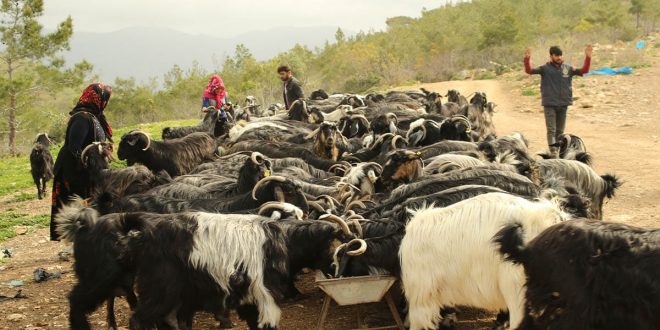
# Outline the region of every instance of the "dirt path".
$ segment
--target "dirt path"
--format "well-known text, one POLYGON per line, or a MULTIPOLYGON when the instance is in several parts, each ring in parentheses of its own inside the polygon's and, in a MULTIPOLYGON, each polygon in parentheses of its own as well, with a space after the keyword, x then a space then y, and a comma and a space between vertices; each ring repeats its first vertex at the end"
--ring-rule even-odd
MULTIPOLYGON (((660 147, 659 143, 660 101, 660 58, 652 58, 653 67, 637 70, 634 75, 608 77, 592 76, 575 80, 575 93, 579 100, 570 108, 567 131, 581 136, 594 157, 596 170, 600 173, 613 173, 621 177, 625 183, 613 200, 605 206, 605 219, 641 226, 660 227, 659 209, 660 195, 660 147)), ((71 262, 57 260, 57 252, 66 248, 63 244, 47 242, 46 228, 0 243, 0 247, 13 247, 15 256, 0 263, 0 283, 19 279, 27 282, 21 289, 29 298, 0 302, 0 329, 67 329, 68 302, 66 296, 75 281, 73 274, 65 273, 62 278, 39 284, 29 282, 35 268, 44 267, 50 272, 71 270, 71 262), (13 322, 7 318, 17 318, 13 322)), ((514 74, 499 80, 477 81, 455 81, 423 85, 425 88, 442 92, 452 88, 468 94, 474 91, 485 91, 489 99, 498 104, 495 123, 499 136, 518 131, 524 132, 531 142, 531 151, 542 151, 545 147, 545 132, 539 98, 522 95, 521 90, 532 81, 530 77, 520 77, 514 74)), ((321 306, 322 295, 314 286, 311 274, 303 277, 300 287, 305 296, 303 300, 283 306, 282 329, 314 329, 321 306)), ((325 329, 345 329, 354 327, 356 307, 332 307, 325 329)), ((466 308, 460 316, 461 322, 458 329, 488 329, 492 323, 492 314, 466 308)), ((100 307, 90 318, 95 329, 105 329, 105 311, 100 307)), ((196 320, 196 327, 202 329, 212 328, 215 323, 208 315, 199 315, 196 320)), ((127 324, 128 312, 123 300, 118 306, 118 320, 123 327, 127 324)), ((47 210, 48 201, 39 201, 17 205, 31 209, 47 210)), ((366 313, 383 313, 386 309, 382 304, 361 309, 366 313)), ((18 290, 1 283, 0 295, 11 296, 18 290)))
MULTIPOLYGON (((621 177, 624 183, 617 194, 605 207, 605 219, 639 226, 660 227, 659 205, 660 197, 660 130, 660 58, 654 57, 652 67, 638 70, 632 75, 607 77, 593 76, 574 79, 576 104, 569 108, 566 132, 575 134, 583 138, 588 150, 594 157, 594 167, 599 174, 613 173, 621 177)), ((500 80, 454 81, 419 85, 427 89, 444 93, 452 87, 466 94, 476 91, 485 91, 489 99, 497 104, 494 120, 498 135, 507 135, 517 131, 522 132, 530 141, 530 150, 536 152, 546 149, 544 120, 539 97, 522 96, 522 88, 533 80, 529 77, 520 78, 516 73, 500 80)))

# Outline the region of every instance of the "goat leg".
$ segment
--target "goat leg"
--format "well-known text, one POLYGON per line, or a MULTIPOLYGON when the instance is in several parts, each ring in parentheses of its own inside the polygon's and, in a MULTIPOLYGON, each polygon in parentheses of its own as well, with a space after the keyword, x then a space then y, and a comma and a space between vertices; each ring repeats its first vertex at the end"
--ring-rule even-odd
POLYGON ((114 304, 115 296, 113 295, 114 296, 108 298, 106 302, 107 324, 109 330, 116 330, 118 329, 114 312, 114 304))

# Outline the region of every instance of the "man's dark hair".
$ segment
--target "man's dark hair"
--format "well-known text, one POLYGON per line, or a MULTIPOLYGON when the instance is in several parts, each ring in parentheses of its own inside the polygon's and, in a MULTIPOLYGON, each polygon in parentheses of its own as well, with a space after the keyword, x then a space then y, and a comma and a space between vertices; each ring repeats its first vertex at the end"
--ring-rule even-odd
POLYGON ((284 72, 291 72, 291 68, 288 65, 284 64, 282 65, 281 65, 277 68, 277 72, 279 73, 284 72))
POLYGON ((549 50, 550 55, 561 56, 563 55, 563 53, 559 46, 551 46, 549 50))

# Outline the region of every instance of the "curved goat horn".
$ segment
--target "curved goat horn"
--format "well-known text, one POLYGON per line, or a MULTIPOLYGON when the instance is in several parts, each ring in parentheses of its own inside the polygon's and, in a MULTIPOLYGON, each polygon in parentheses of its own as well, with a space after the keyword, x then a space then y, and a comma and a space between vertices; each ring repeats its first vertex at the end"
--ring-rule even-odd
POLYGON ((264 188, 262 187, 266 182, 271 181, 286 182, 287 178, 280 176, 269 176, 264 178, 257 182, 252 191, 252 198, 257 201, 256 194, 259 191, 264 188))
POLYGON ((360 243, 360 247, 356 250, 352 250, 347 252, 346 254, 350 256, 358 256, 365 253, 367 249, 367 244, 365 240, 361 239, 357 238, 359 239, 354 239, 348 242, 346 246, 348 247, 354 243, 360 243))
POLYGON ((88 167, 87 166, 85 159, 86 155, 89 151, 90 150, 95 147, 98 147, 99 154, 103 153, 102 152, 102 146, 100 142, 92 142, 83 149, 80 155, 80 159, 83 164, 84 167, 88 167))
POLYGON ((347 235, 351 235, 352 233, 346 222, 341 218, 335 215, 331 214, 325 214, 321 216, 320 215, 319 220, 322 220, 336 223, 341 229, 343 233, 347 235))
POLYGON ((349 229, 351 225, 355 227, 355 231, 358 238, 363 238, 363 229, 359 221, 355 219, 345 222, 349 225, 349 229))
POLYGON ((472 130, 472 128, 471 123, 467 117, 460 115, 459 115, 451 118, 452 121, 456 120, 463 121, 467 126, 466 133, 470 133, 472 130))
POLYGON ((263 164, 265 158, 264 155, 258 152, 252 152, 250 157, 252 161, 255 165, 259 165, 263 164), (261 158, 261 161, 259 161, 259 158, 261 158))
POLYGON ((151 140, 150 136, 146 133, 138 130, 139 131, 135 131, 131 134, 136 135, 142 135, 146 137, 147 141, 147 145, 141 150, 144 151, 145 151, 149 149, 151 144, 151 140))

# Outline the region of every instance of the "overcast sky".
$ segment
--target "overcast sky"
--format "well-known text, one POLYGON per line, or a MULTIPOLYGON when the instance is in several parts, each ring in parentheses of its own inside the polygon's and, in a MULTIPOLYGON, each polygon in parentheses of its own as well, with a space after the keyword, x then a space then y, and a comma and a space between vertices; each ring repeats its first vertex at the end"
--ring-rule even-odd
POLYGON ((47 29, 51 29, 69 15, 73 18, 75 31, 96 32, 108 32, 134 26, 158 27, 169 28, 192 34, 202 34, 231 37, 245 32, 268 29, 281 26, 294 26, 299 27, 324 25, 339 26, 350 31, 363 31, 384 29, 386 17, 405 15, 419 17, 423 7, 430 8, 439 7, 445 0, 263 0, 259 1, 245 0, 229 1, 221 0, 116 0, 110 1, 88 0, 45 0, 45 14, 42 21, 47 29))

